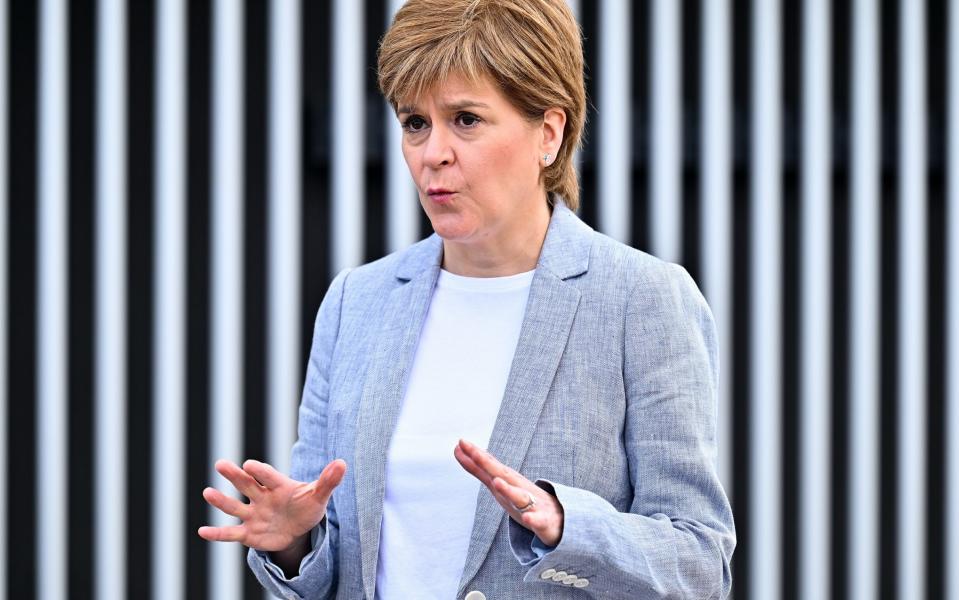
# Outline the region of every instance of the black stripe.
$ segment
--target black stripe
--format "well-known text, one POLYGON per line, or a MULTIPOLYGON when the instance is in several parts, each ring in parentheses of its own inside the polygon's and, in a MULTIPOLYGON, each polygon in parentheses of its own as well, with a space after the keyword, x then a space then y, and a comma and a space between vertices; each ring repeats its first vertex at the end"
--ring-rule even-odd
POLYGON ((128 367, 127 466, 127 597, 132 598, 149 598, 151 584, 152 546, 150 532, 154 502, 168 502, 159 489, 155 495, 152 483, 152 427, 153 289, 153 234, 155 81, 155 9, 153 0, 129 0, 128 5, 128 77, 127 81, 128 115, 127 149, 128 235, 127 293, 128 319, 127 344, 128 367))
MULTIPOLYGON (((244 169, 245 221, 244 258, 244 373, 244 457, 265 460, 264 429, 268 427, 265 400, 266 325, 265 321, 266 269, 266 235, 267 219, 266 196, 267 188, 266 169, 267 147, 267 99, 269 10, 265 0, 245 0, 244 80, 245 142, 244 169)), ((245 597, 249 600, 262 599, 262 589, 250 570, 245 570, 245 597)))
POLYGON ((9 167, 9 258, 9 365, 8 456, 9 499, 8 594, 9 598, 32 598, 36 591, 37 478, 36 441, 36 344, 37 258, 36 254, 37 204, 36 174, 37 144, 38 23, 36 4, 31 0, 12 0, 9 6, 9 167))
POLYGON ((203 488, 210 484, 208 408, 209 384, 209 297, 210 157, 210 90, 211 12, 209 0, 194 0, 188 3, 188 131, 187 135, 188 261, 187 436, 187 463, 184 467, 187 474, 186 498, 188 526, 187 543, 187 581, 189 598, 198 600, 207 599, 208 544, 195 534, 198 527, 208 523, 207 506, 201 495, 203 488))
POLYGON ((305 98, 304 141, 305 157, 302 182, 303 205, 302 220, 302 311, 300 333, 301 365, 305 367, 312 340, 313 325, 317 310, 333 274, 330 267, 331 245, 329 144, 333 120, 330 96, 332 44, 331 18, 332 2, 302 2, 302 85, 305 98))
POLYGON ((70 94, 69 115, 69 197, 70 208, 69 245, 69 287, 70 291, 69 318, 69 512, 68 516, 69 588, 71 595, 80 598, 92 598, 94 573, 91 543, 95 536, 93 430, 94 426, 93 397, 95 333, 94 324, 94 284, 95 208, 94 191, 96 142, 95 138, 96 90, 95 72, 97 7, 91 0, 80 0, 71 4, 69 39, 70 48, 69 61, 70 94))

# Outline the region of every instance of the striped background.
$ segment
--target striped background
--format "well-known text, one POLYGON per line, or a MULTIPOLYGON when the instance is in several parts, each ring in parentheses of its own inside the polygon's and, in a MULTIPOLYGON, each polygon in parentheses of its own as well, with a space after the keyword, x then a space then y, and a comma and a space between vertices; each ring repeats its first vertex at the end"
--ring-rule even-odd
MULTIPOLYGON (((240 547, 206 545, 193 532, 210 517, 200 496, 216 457, 258 457, 286 467, 314 313, 332 273, 407 245, 430 231, 416 204, 390 114, 375 90, 375 49, 396 1, 2 0, 0 4, 0 485, 0 598, 258 598, 263 596, 243 567, 240 547)), ((715 313, 722 341, 721 472, 733 503, 740 539, 734 562, 735 598, 959 599, 959 0, 870 0, 584 0, 574 3, 586 36, 590 121, 580 164, 586 222, 626 242, 686 266, 701 285, 715 313)))

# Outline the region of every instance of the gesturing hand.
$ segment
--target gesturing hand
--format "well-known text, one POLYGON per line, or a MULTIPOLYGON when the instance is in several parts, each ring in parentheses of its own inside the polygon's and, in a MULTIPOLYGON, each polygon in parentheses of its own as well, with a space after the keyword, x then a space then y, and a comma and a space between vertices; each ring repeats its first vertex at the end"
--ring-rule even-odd
POLYGON ((211 487, 204 488, 203 495, 208 503, 226 514, 239 518, 242 522, 238 525, 218 527, 205 526, 199 528, 198 534, 208 541, 235 541, 259 550, 275 552, 289 550, 302 542, 308 532, 323 520, 333 489, 341 482, 346 470, 346 463, 340 459, 330 462, 315 481, 308 483, 296 481, 282 474, 267 464, 252 460, 244 461, 242 469, 230 461, 218 460, 214 468, 234 485, 238 491, 251 500, 246 504, 211 487))
POLYGON ((559 543, 563 533, 564 515, 562 506, 553 495, 540 488, 514 470, 502 464, 488 452, 465 440, 460 440, 454 451, 454 456, 464 469, 474 476, 489 489, 497 501, 515 521, 531 531, 547 546, 553 546, 559 543))

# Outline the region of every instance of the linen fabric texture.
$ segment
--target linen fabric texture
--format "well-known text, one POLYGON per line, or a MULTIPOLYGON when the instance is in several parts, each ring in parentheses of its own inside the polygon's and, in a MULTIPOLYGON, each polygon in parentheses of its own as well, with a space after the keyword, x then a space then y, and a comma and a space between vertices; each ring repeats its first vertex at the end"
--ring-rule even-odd
MULTIPOLYGON (((707 304, 686 271, 592 231, 557 198, 535 273, 508 381, 487 449, 502 462, 556 495, 564 510, 564 533, 558 545, 544 550, 531 533, 511 520, 483 485, 479 489, 469 547, 456 598, 477 590, 490 600, 585 598, 626 599, 665 598, 726 598, 731 584, 730 561, 736 542, 732 512, 716 471, 716 441, 718 358, 713 320, 707 304), (560 571, 589 583, 584 588, 543 576, 560 571)), ((298 439, 292 451, 292 478, 313 481, 328 462, 341 457, 350 465, 328 506, 327 520, 312 532, 313 549, 301 562, 299 572, 288 577, 262 552, 250 549, 247 561, 260 582, 276 596, 289 599, 374 599, 387 451, 404 395, 410 367, 442 261, 442 240, 435 234, 405 250, 336 276, 319 309, 299 414, 298 439)))

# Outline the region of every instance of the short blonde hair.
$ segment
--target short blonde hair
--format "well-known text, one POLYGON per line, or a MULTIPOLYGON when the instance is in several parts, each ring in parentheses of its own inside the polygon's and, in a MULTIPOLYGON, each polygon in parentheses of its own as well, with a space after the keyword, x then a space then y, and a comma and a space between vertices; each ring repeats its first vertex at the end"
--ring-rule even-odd
POLYGON ((551 201, 553 193, 560 195, 572 210, 579 207, 580 194, 573 158, 574 152, 580 145, 586 112, 583 51, 580 29, 565 0, 409 0, 396 14, 380 45, 378 55, 378 77, 380 89, 395 111, 401 100, 418 97, 452 75, 461 75, 474 82, 486 76, 496 84, 514 107, 531 120, 541 119, 548 108, 561 108, 566 114, 563 141, 555 160, 544 170, 544 183, 551 201))

